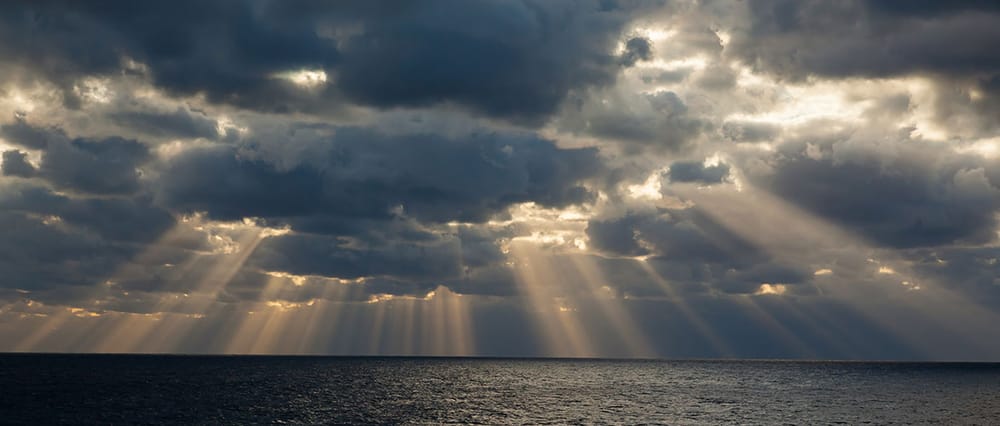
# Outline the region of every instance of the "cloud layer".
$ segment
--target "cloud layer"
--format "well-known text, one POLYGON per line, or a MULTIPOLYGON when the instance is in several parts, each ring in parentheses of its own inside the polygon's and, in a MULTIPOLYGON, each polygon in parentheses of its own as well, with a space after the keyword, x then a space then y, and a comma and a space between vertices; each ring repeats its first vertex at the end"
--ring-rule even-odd
POLYGON ((995 51, 1000 10, 993 2, 811 1, 489 1, 353 2, 212 0, 162 3, 11 1, 0 6, 0 334, 0 350, 60 350, 477 354, 494 355, 720 356, 998 359, 996 257, 1000 203, 1000 56, 995 51))

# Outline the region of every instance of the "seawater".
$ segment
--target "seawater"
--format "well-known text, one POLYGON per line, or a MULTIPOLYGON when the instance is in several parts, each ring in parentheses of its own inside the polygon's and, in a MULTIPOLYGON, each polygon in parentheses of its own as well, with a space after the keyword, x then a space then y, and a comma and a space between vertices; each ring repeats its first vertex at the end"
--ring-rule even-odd
POLYGON ((1000 424, 1000 364, 975 363, 807 362, 779 361, 664 361, 531 359, 229 356, 87 355, 0 354, 0 424, 28 424, 316 424, 650 424, 1000 424))

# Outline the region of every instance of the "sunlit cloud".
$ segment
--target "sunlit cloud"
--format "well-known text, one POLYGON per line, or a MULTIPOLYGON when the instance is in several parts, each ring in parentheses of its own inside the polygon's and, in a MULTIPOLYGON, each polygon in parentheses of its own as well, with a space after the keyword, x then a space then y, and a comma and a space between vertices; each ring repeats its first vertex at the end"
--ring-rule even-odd
POLYGON ((754 294, 761 295, 781 295, 785 293, 787 289, 787 286, 783 284, 777 284, 763 283, 754 294))
POLYGON ((276 74, 275 77, 289 81, 294 84, 309 89, 314 89, 323 86, 327 84, 327 75, 325 71, 321 70, 299 70, 297 71, 289 71, 276 74))

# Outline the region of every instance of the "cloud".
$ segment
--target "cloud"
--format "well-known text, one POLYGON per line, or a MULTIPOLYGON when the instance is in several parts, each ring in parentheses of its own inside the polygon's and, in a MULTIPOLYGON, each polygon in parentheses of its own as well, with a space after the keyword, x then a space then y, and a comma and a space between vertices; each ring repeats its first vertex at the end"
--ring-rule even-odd
POLYGON ((308 216, 388 218, 401 214, 423 221, 484 221, 513 204, 532 201, 545 206, 559 207, 588 201, 593 195, 581 184, 584 180, 601 173, 602 165, 595 149, 560 149, 551 142, 526 133, 484 132, 447 137, 431 134, 389 135, 372 129, 344 127, 336 129, 331 139, 310 141, 318 152, 291 165, 279 166, 265 159, 266 152, 218 147, 190 150, 177 156, 164 166, 160 196, 163 202, 180 211, 204 211, 212 218, 231 219, 254 216, 290 218, 291 222, 306 221, 314 228, 322 222, 311 220, 308 216))
MULTIPOLYGON (((809 274, 800 267, 791 267, 781 263, 750 242, 730 231, 697 208, 681 210, 671 210, 664 213, 634 212, 616 218, 589 221, 586 232, 590 246, 610 256, 641 257, 661 277, 686 291, 695 293, 716 290, 728 293, 754 293, 762 283, 800 284, 807 281, 809 274)), ((626 277, 619 281, 623 290, 638 294, 656 294, 662 290, 648 277, 639 272, 634 260, 617 261, 607 260, 602 269, 611 274, 622 274, 626 277)))
POLYGON ((121 126, 139 131, 145 134, 157 136, 165 136, 185 138, 214 138, 219 136, 217 122, 201 113, 195 112, 182 107, 178 108, 172 111, 147 111, 131 109, 116 111, 108 115, 111 122, 121 126))
POLYGON ((0 209, 31 214, 33 216, 49 217, 64 225, 71 225, 76 229, 90 232, 108 240, 140 242, 151 242, 176 223, 174 217, 164 209, 154 206, 148 197, 74 197, 56 193, 45 187, 31 183, 15 181, 3 187, 0 196, 0 209))
POLYGON ((162 202, 182 212, 204 212, 213 218, 224 220, 239 220, 245 217, 260 217, 305 215, 323 207, 320 172, 304 166, 288 170, 279 170, 264 159, 241 158, 238 152, 229 147, 193 148, 171 159, 162 173, 161 183, 157 189, 162 202))
POLYGON ((388 14, 370 22, 363 33, 345 41, 343 64, 338 70, 338 86, 352 99, 361 103, 384 107, 402 105, 430 105, 453 101, 489 115, 526 122, 539 122, 554 112, 564 98, 573 90, 610 84, 619 70, 619 64, 629 66, 649 55, 649 45, 639 38, 626 41, 626 50, 621 59, 615 58, 614 47, 630 17, 627 10, 603 7, 601 2, 548 1, 486 2, 439 1, 422 3, 406 14, 388 14))
MULTIPOLYGON (((487 115, 527 123, 542 123, 573 90, 611 84, 620 68, 649 57, 649 45, 639 38, 628 39, 621 58, 613 51, 628 21, 633 17, 632 2, 567 1, 467 2, 446 0, 370 7, 356 4, 268 1, 252 3, 215 0, 173 2, 167 5, 112 1, 97 6, 82 3, 13 1, 3 5, 5 20, 0 56, 8 63, 43 77, 62 88, 66 104, 77 109, 82 103, 74 88, 81 77, 129 72, 148 75, 156 86, 176 95, 204 94, 210 101, 265 111, 318 110, 347 100, 380 108, 456 104, 487 115), (302 70, 317 70, 333 76, 331 83, 310 91, 275 76, 302 70)), ((142 115, 122 118, 131 122, 142 121, 142 115)))
MULTIPOLYGON (((178 216, 234 221, 252 216, 262 226, 291 227, 291 234, 266 237, 237 276, 251 281, 251 271, 278 272, 321 277, 365 280, 365 293, 423 294, 444 283, 470 293, 511 294, 515 286, 498 242, 513 235, 509 229, 443 224, 454 220, 480 222, 505 213, 510 205, 532 201, 542 206, 562 207, 592 200, 593 194, 582 184, 604 170, 595 148, 567 149, 527 132, 502 132, 483 129, 447 136, 424 133, 386 133, 363 127, 326 127, 331 132, 305 133, 287 153, 272 150, 290 148, 284 141, 241 140, 235 145, 217 144, 192 147, 161 157, 139 142, 118 138, 72 138, 59 128, 36 127, 20 121, 9 126, 34 137, 43 164, 31 173, 19 173, 31 179, 10 181, 0 197, 0 210, 35 225, 23 227, 26 231, 53 234, 51 242, 79 240, 92 255, 73 268, 65 261, 79 255, 57 250, 19 268, 16 274, 26 277, 46 268, 51 286, 35 300, 73 298, 59 286, 93 287, 113 276, 118 289, 140 292, 133 297, 118 296, 111 306, 140 311, 154 308, 158 292, 193 290, 175 282, 198 282, 219 255, 200 241, 211 227, 193 234, 187 247, 163 246, 162 237, 181 228, 178 216), (189 262, 193 256, 201 258, 182 272, 168 265, 189 262), (131 260, 137 252, 157 253, 152 259, 131 260), (53 188, 72 190, 68 193, 55 192, 53 188)), ((8 175, 16 173, 27 154, 10 150, 3 168, 8 175)), ((25 286, 21 278, 10 285, 25 286)), ((240 239, 235 234, 220 241, 240 239)))
POLYGON ((656 151, 677 151, 689 148, 695 139, 711 127, 709 123, 689 113, 689 109, 677 93, 666 91, 638 94, 617 90, 593 92, 571 98, 561 115, 553 124, 563 131, 575 134, 580 134, 625 144, 628 151, 642 151, 647 148, 656 151))
POLYGON ((997 37, 998 8, 990 2, 952 2, 936 5, 923 2, 873 1, 807 1, 755 0, 748 3, 749 25, 734 36, 731 52, 759 68, 798 78, 811 74, 836 77, 857 76, 880 77, 923 72, 959 76, 988 74, 1000 71, 1000 63, 991 49, 991 41, 997 37))
POLYGON ((736 142, 767 142, 776 139, 781 133, 782 129, 780 125, 772 123, 744 122, 740 121, 731 121, 725 123, 722 127, 721 131, 726 138, 736 142))
POLYGON ((72 90, 77 78, 92 75, 108 75, 131 69, 129 60, 142 65, 138 70, 147 69, 156 85, 175 94, 205 93, 211 100, 264 108, 263 101, 268 96, 289 97, 293 90, 270 77, 273 73, 300 68, 322 68, 337 57, 336 44, 319 36, 313 28, 286 22, 272 21, 251 3, 219 1, 183 1, 166 4, 137 4, 126 1, 103 2, 99 5, 56 1, 17 1, 4 3, 3 46, 0 53, 8 63, 19 64, 55 83, 64 90, 67 106, 79 108, 79 100, 72 90))
POLYGON ((380 2, 276 1, 82 2, 14 0, 0 5, 0 113, 12 118, 0 123, 0 342, 11 342, 67 318, 46 344, 100 334, 80 324, 116 324, 130 332, 147 319, 173 328, 172 316, 199 325, 173 349, 227 350, 226 331, 305 324, 333 335, 292 334, 318 351, 407 351, 398 334, 358 327, 343 334, 343 324, 396 324, 411 307, 412 347, 428 348, 430 309, 455 309, 474 334, 479 354, 544 355, 545 326, 583 329, 596 354, 624 355, 621 324, 648 338, 655 353, 700 356, 918 357, 922 354, 995 354, 998 257, 1000 68, 992 41, 1000 8, 994 2, 856 1, 462 1, 380 2))
POLYGON ((1000 292, 996 291, 1000 267, 1000 251, 995 247, 951 247, 947 248, 921 249, 907 253, 907 258, 913 262, 917 275, 933 281, 950 289, 956 290, 967 296, 970 301, 991 308, 1000 303, 1000 292))
POLYGON ((708 184, 720 183, 724 182, 730 172, 728 165, 723 163, 707 166, 702 162, 676 162, 670 165, 667 175, 671 182, 696 182, 708 184))
POLYGON ((459 245, 454 238, 439 238, 435 241, 427 242, 388 241, 381 244, 352 245, 350 240, 332 236, 294 234, 271 237, 262 242, 251 259, 252 263, 266 270, 287 272, 298 275, 319 275, 344 279, 354 279, 368 277, 387 277, 411 280, 426 280, 431 288, 435 287, 432 283, 459 276, 461 270, 459 264, 459 245))
POLYGON ((36 127, 30 124, 22 117, 16 117, 13 122, 0 125, 0 135, 10 142, 31 149, 46 149, 50 140, 56 140, 68 138, 63 130, 55 127, 46 128, 36 127))
POLYGON ((621 61, 624 66, 632 66, 641 61, 647 61, 653 58, 652 45, 648 39, 640 37, 635 37, 628 40, 625 44, 625 49, 621 56, 621 61))
POLYGON ((42 218, 5 210, 0 215, 5 225, 0 233, 3 242, 0 246, 0 268, 4 273, 3 287, 9 289, 33 290, 38 289, 56 289, 66 286, 89 286, 101 281, 107 272, 126 259, 130 252, 122 247, 111 246, 97 237, 65 228, 46 224, 42 218))
POLYGON ((731 43, 726 47, 727 55, 761 71, 794 81, 802 81, 812 76, 822 78, 890 78, 922 75, 934 79, 939 99, 937 107, 943 121, 954 108, 965 109, 981 116, 977 124, 983 134, 996 130, 995 118, 1000 108, 997 93, 989 83, 1000 76, 1000 57, 994 53, 994 42, 1000 35, 1000 10, 994 2, 981 1, 934 2, 813 0, 809 1, 756 0, 746 2, 746 24, 734 24, 731 43))
MULTIPOLYGON (((138 168, 152 158, 147 146, 137 141, 114 136, 102 139, 68 138, 65 132, 57 128, 46 129, 32 126, 22 119, 17 119, 14 123, 1 126, 0 133, 14 143, 30 148, 40 149, 42 153, 39 167, 29 173, 20 173, 22 177, 37 176, 61 188, 95 194, 122 194, 135 192, 140 189, 140 175, 138 168)), ((17 154, 11 154, 10 159, 13 170, 28 172, 30 164, 18 164, 17 154)))
POLYGON ((42 157, 38 173, 51 182, 61 187, 85 192, 111 194, 128 193, 138 191, 140 175, 136 168, 149 159, 148 147, 136 141, 113 137, 99 140, 77 139, 49 144, 42 157))
POLYGON ((33 294, 36 300, 86 297, 61 287, 80 289, 97 286, 109 278, 110 274, 130 259, 147 244, 151 243, 175 225, 174 217, 163 210, 149 204, 149 200, 120 198, 74 198, 54 193, 44 187, 25 181, 4 181, 0 188, 0 214, 5 224, 0 244, 0 270, 4 271, 3 289, 44 290, 51 294, 33 294))
POLYGON ((22 151, 16 150, 3 151, 2 167, 4 176, 15 176, 29 178, 33 176, 36 172, 35 167, 27 161, 27 154, 22 151))
POLYGON ((768 171, 749 175, 754 183, 807 210, 841 225, 882 245, 893 247, 909 247, 930 246, 964 242, 978 244, 995 240, 997 223, 995 213, 1000 206, 1000 191, 997 186, 998 180, 986 173, 995 167, 993 161, 978 157, 959 154, 944 145, 913 140, 877 142, 861 138, 819 140, 815 143, 788 142, 779 147, 778 153, 769 163, 768 171))

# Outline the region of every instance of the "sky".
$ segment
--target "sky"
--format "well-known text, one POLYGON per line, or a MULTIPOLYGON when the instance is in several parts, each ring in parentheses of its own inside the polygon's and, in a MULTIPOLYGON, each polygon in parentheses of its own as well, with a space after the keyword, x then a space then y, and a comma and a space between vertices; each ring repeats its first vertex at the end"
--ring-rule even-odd
POLYGON ((604 357, 1000 360, 1000 51, 1000 3, 994 1, 816 0, 499 0, 465 1, 176 0, 171 2, 10 0, 0 3, 0 351, 338 354, 604 357))

